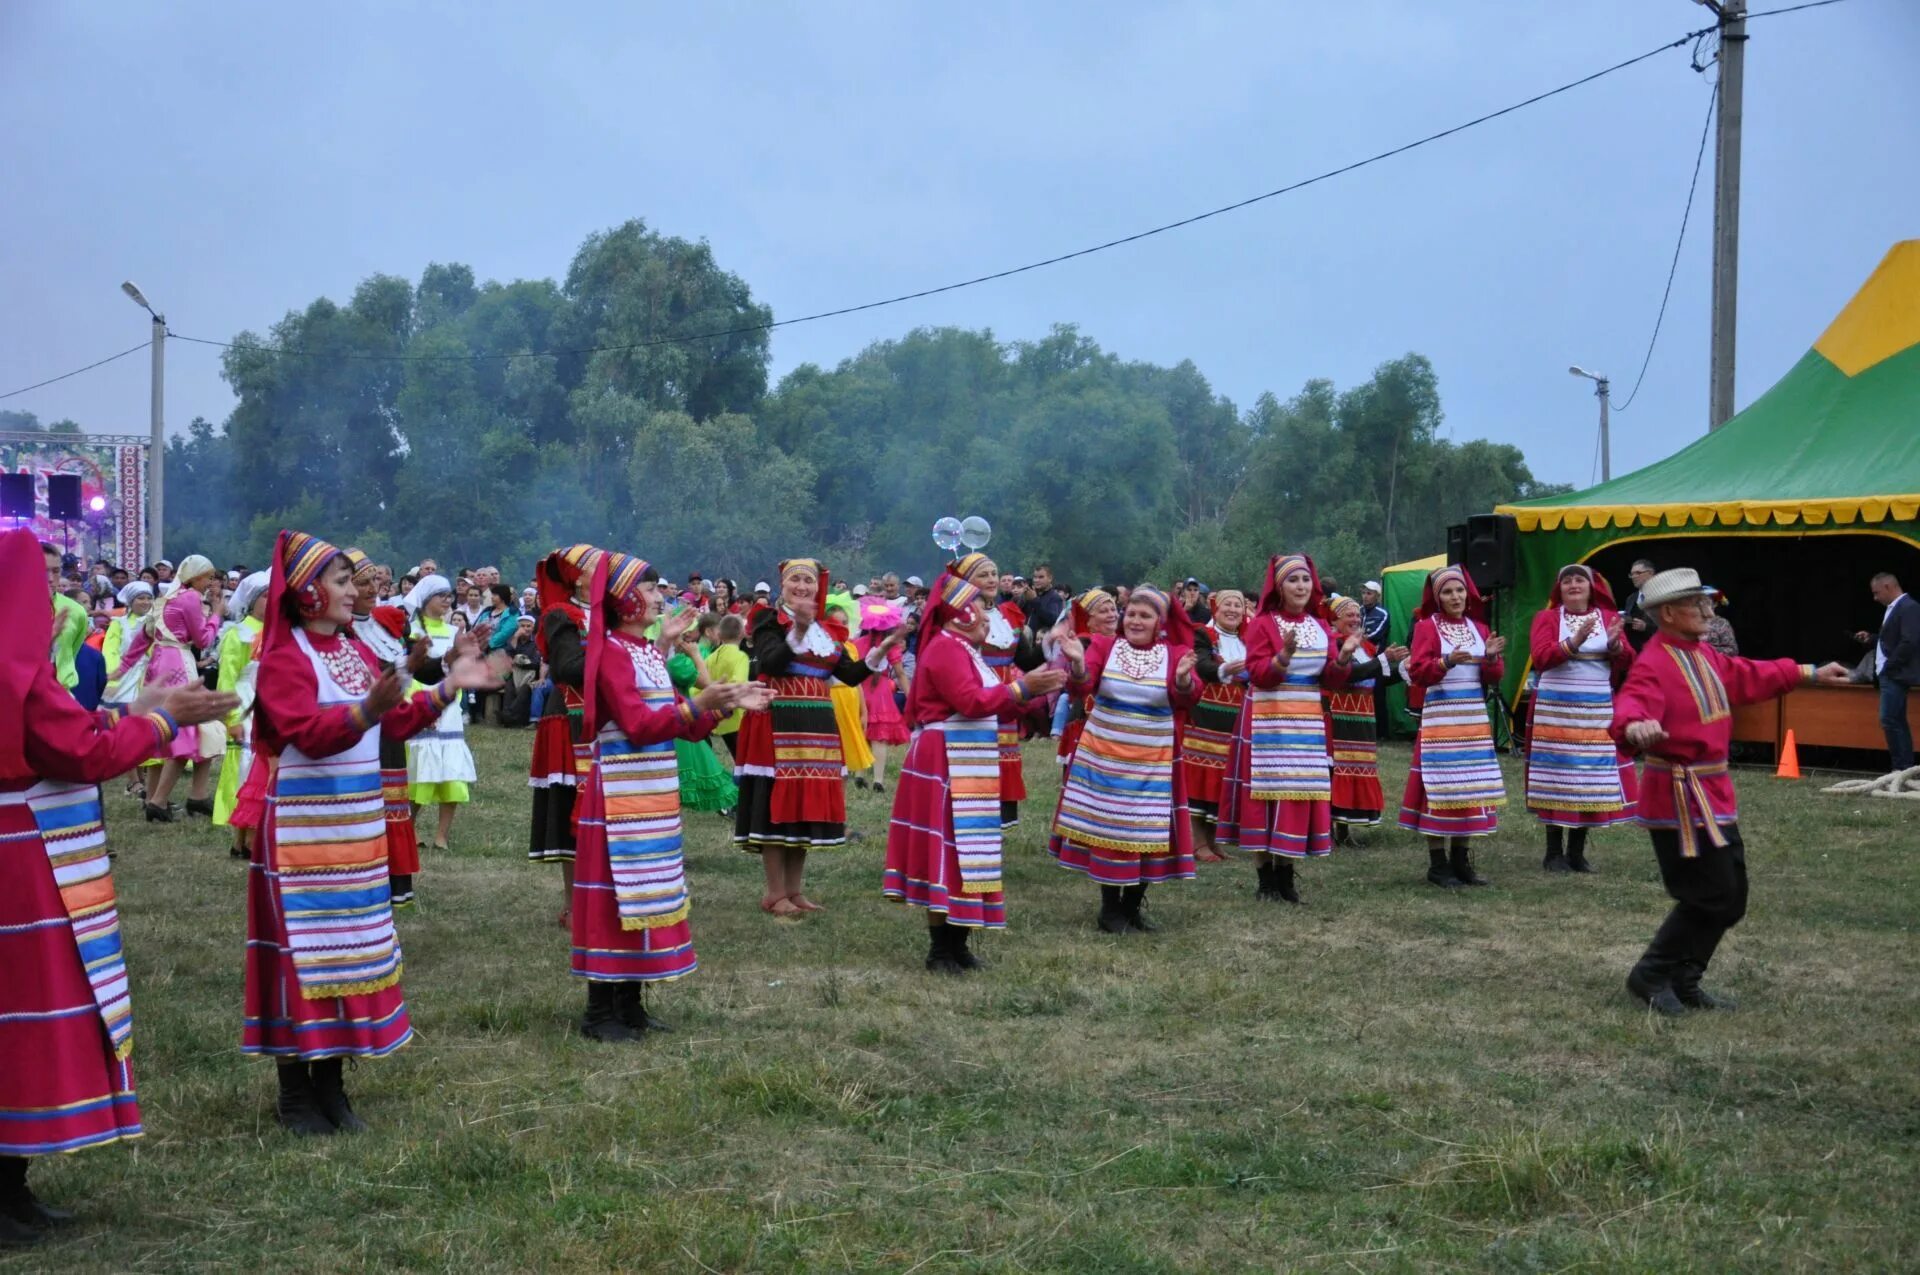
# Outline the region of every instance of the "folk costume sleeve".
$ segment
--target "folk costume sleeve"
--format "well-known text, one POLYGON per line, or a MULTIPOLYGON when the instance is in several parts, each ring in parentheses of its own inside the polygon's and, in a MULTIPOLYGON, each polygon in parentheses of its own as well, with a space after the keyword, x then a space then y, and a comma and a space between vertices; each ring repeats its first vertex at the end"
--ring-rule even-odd
POLYGON ((170 716, 160 711, 137 718, 85 711, 59 682, 50 665, 36 676, 23 707, 22 720, 32 722, 34 727, 23 735, 23 752, 34 773, 44 778, 76 783, 100 783, 134 768, 171 742, 177 729, 170 716))
POLYGON ((784 676, 794 654, 787 642, 787 627, 781 623, 776 612, 769 608, 762 613, 756 622, 749 642, 749 650, 756 674, 763 679, 784 676))
POLYGON ((585 647, 580 630, 562 610, 557 608, 547 611, 540 620, 545 632, 548 669, 551 677, 558 684, 579 691, 583 688, 585 671, 585 647))
POLYGON ((1121 640, 1117 636, 1097 635, 1086 641, 1084 652, 1084 678, 1071 680, 1071 689, 1075 695, 1090 696, 1096 693, 1107 661, 1117 641, 1121 640))
MULTIPOLYGON (((1544 671, 1566 662, 1571 657, 1566 643, 1560 636, 1560 612, 1558 607, 1547 607, 1537 613, 1530 629, 1529 653, 1535 671, 1544 671)), ((1596 618, 1596 625, 1602 621, 1596 618)))
POLYGON ((1736 706, 1760 703, 1784 695, 1800 686, 1813 683, 1814 666, 1801 664, 1789 658, 1765 660, 1725 656, 1713 650, 1708 657, 1715 662, 1731 703, 1736 706))
POLYGON ((1322 690, 1340 690, 1356 678, 1353 663, 1342 663, 1339 658, 1344 639, 1323 620, 1315 620, 1325 633, 1327 645, 1327 656, 1321 676, 1322 690))
POLYGON ((995 717, 1010 707, 1016 707, 1027 701, 1024 686, 1021 682, 984 686, 978 670, 960 640, 934 641, 920 657, 915 677, 928 679, 925 684, 928 697, 922 714, 923 722, 944 720, 949 717, 980 719, 995 717))
POLYGON ((1200 700, 1203 681, 1196 670, 1191 679, 1189 687, 1183 690, 1179 685, 1178 664, 1192 648, 1169 644, 1167 652, 1169 702, 1174 709, 1184 711, 1190 709, 1200 700))
POLYGON ((1404 667, 1404 678, 1413 686, 1425 688, 1439 683, 1447 672, 1436 626, 1423 620, 1417 621, 1409 643, 1409 655, 1404 667))
POLYGON ((1210 684, 1221 684, 1220 670, 1223 663, 1219 655, 1212 630, 1207 627, 1196 628, 1193 648, 1197 657, 1196 674, 1199 679, 1210 684))
POLYGON ((696 710, 688 700, 680 699, 671 707, 652 708, 643 700, 635 683, 633 668, 624 655, 604 660, 599 666, 597 680, 598 712, 611 719, 630 743, 642 747, 680 739, 697 742, 706 738, 720 722, 717 715, 696 710))
POLYGON ((1280 643, 1278 626, 1270 619, 1262 616, 1251 616, 1242 628, 1247 650, 1247 673, 1252 687, 1265 690, 1276 689, 1284 683, 1289 659, 1280 643))
MULTIPOLYGON (((1479 661, 1483 686, 1492 686, 1504 679, 1504 655, 1487 655, 1479 661)), ((1489 642, 1493 636, 1489 627, 1477 621, 1472 621, 1483 643, 1489 642)))

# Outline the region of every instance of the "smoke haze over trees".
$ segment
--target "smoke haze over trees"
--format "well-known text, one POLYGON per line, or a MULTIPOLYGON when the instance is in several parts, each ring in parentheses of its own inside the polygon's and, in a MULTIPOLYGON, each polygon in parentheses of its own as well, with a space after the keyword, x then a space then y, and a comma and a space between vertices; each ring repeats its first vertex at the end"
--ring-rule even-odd
POLYGON ((1012 569, 1047 561, 1074 585, 1189 575, 1253 588, 1269 553, 1302 549, 1350 585, 1389 562, 1442 548, 1445 526, 1504 501, 1545 493, 1514 446, 1444 439, 1437 377, 1425 357, 1408 353, 1346 391, 1315 379, 1285 402, 1268 393, 1244 411, 1217 394, 1191 360, 1171 368, 1121 360, 1069 325, 1031 342, 999 342, 990 331, 921 328, 868 347, 831 370, 804 364, 769 388, 767 332, 673 340, 765 324, 775 317, 703 244, 661 235, 637 220, 586 239, 562 281, 478 282, 468 265, 430 263, 415 284, 390 274, 366 278, 345 305, 319 298, 262 333, 239 333, 222 359, 239 402, 223 425, 198 419, 168 446, 168 544, 226 561, 262 562, 279 527, 304 528, 401 566, 432 554, 446 567, 497 563, 516 578, 553 545, 585 540, 643 553, 673 578, 695 568, 744 580, 767 577, 781 556, 821 555, 842 578, 937 567, 928 528, 939 515, 982 514, 995 526, 992 551, 1012 569), (505 359, 533 350, 600 351, 505 359))

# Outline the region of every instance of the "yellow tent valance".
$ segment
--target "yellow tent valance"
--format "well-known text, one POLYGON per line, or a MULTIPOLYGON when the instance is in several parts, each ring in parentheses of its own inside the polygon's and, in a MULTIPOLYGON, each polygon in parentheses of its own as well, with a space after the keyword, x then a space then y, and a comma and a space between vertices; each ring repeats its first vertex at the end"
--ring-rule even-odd
POLYGON ((1819 526, 1920 519, 1920 494, 1897 495, 1797 500, 1764 500, 1610 506, 1604 505, 1551 507, 1499 506, 1495 512, 1515 517, 1519 531, 1659 527, 1725 527, 1779 525, 1819 526))

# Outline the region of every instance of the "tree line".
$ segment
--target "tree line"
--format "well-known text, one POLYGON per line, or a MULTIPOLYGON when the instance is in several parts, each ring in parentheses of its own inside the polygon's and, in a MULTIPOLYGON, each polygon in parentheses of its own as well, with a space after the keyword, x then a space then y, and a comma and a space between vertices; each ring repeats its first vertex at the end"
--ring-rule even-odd
POLYGON ((1305 550, 1347 582, 1444 545, 1444 527, 1501 502, 1560 490, 1536 483, 1517 447, 1444 439, 1437 377, 1425 357, 1408 353, 1346 390, 1316 379, 1284 402, 1269 392, 1244 411, 1215 391, 1191 360, 1170 368, 1116 357, 1070 325, 1031 341, 1001 341, 988 331, 925 327, 872 345, 831 369, 803 364, 769 387, 768 308, 700 242, 662 235, 635 219, 584 241, 564 278, 479 283, 468 265, 430 263, 416 283, 383 273, 364 280, 345 305, 321 297, 260 333, 241 331, 223 356, 223 374, 239 401, 221 425, 199 418, 168 446, 168 543, 230 561, 262 562, 279 527, 303 527, 362 546, 381 560, 523 567, 555 545, 582 540, 637 549, 667 569, 763 579, 781 556, 820 555, 843 578, 937 566, 929 529, 936 516, 980 513, 995 525, 993 547, 1023 569, 1043 560, 1074 584, 1185 577, 1252 587, 1274 549, 1305 550))

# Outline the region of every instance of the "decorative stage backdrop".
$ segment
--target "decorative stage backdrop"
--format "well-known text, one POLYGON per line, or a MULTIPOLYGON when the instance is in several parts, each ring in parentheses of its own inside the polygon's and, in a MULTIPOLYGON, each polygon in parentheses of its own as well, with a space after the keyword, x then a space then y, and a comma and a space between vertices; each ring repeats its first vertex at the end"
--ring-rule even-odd
POLYGON ((146 437, 79 433, 0 433, 0 473, 30 473, 34 479, 34 505, 32 518, 0 518, 0 527, 31 527, 43 541, 68 548, 90 560, 103 557, 133 571, 145 563, 145 482, 149 441, 146 437), (51 474, 77 474, 81 480, 81 519, 66 522, 49 519, 46 480, 51 474))

